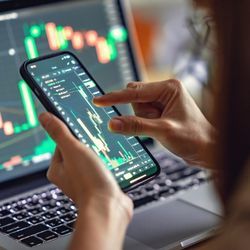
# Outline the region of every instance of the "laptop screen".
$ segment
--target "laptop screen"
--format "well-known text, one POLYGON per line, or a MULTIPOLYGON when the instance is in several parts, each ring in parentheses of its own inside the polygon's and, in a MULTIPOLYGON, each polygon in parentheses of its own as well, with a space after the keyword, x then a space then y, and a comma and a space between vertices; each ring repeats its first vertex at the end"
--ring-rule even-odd
MULTIPOLYGON (((48 167, 55 148, 54 143, 39 125, 38 116, 43 109, 39 102, 34 96, 27 85, 21 78, 19 74, 19 68, 24 60, 57 51, 69 50, 76 54, 87 67, 105 91, 111 91, 122 87, 127 82, 138 79, 129 41, 129 33, 124 21, 122 12, 118 1, 113 0, 77 1, 70 0, 36 6, 10 10, 11 11, 0 12, 0 136, 0 183, 15 178, 44 170, 48 167)), ((121 112, 129 112, 126 107, 120 107, 121 112)))

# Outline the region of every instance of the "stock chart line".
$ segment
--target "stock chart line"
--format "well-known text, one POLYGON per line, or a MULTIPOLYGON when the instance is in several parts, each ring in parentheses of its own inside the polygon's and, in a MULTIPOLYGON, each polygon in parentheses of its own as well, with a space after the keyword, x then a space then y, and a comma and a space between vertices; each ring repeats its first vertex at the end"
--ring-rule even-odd
POLYGON ((102 64, 106 64, 116 59, 118 55, 117 48, 117 43, 125 42, 128 36, 127 32, 125 28, 121 26, 116 26, 110 29, 106 37, 99 35, 96 30, 80 31, 76 31, 70 26, 63 26, 57 25, 51 21, 47 23, 43 23, 31 25, 31 26, 25 24, 24 28, 26 36, 24 40, 25 49, 26 49, 28 58, 30 59, 38 57, 39 53, 36 41, 41 38, 46 37, 47 39, 50 50, 54 51, 65 50, 69 48, 70 42, 73 49, 77 51, 82 50, 86 47, 91 47, 95 48, 98 61, 102 64))

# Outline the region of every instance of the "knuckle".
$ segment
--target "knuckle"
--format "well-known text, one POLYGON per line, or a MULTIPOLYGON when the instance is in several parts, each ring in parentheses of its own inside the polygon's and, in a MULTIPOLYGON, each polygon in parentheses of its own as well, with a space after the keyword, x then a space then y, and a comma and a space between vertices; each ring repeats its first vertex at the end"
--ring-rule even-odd
POLYGON ((175 123, 169 120, 161 120, 158 125, 159 129, 158 128, 159 136, 163 136, 168 138, 168 139, 172 138, 173 135, 178 131, 176 126, 175 123))
POLYGON ((141 87, 145 84, 142 82, 131 82, 127 84, 127 88, 136 89, 137 89, 140 88, 138 89, 143 88, 141 87))
POLYGON ((142 132, 143 128, 143 124, 141 120, 142 119, 131 119, 131 123, 130 121, 131 126, 131 130, 136 134, 140 134, 142 132))
POLYGON ((143 96, 144 94, 144 90, 145 84, 142 82, 130 82, 127 86, 127 87, 124 91, 125 94, 126 92, 126 95, 132 103, 135 102, 139 101, 143 96))
POLYGON ((182 88, 182 86, 181 82, 176 79, 171 79, 167 81, 167 84, 172 90, 180 92, 182 88))
POLYGON ((160 123, 160 127, 167 131, 172 129, 173 127, 173 125, 171 121, 167 120, 162 120, 160 123))
POLYGON ((142 90, 144 85, 141 83, 137 83, 135 88, 133 89, 131 94, 133 95, 133 99, 136 100, 140 100, 142 94, 142 90))

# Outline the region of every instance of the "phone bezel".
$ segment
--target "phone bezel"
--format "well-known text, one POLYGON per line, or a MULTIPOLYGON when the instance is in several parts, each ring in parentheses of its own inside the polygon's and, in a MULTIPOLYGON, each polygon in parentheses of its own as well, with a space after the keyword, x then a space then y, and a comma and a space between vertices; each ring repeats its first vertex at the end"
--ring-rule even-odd
MULTIPOLYGON (((83 64, 72 52, 68 51, 59 52, 50 54, 38 57, 34 59, 28 60, 23 63, 20 69, 20 73, 23 78, 48 112, 50 112, 64 122, 74 136, 78 139, 72 130, 68 125, 64 119, 51 102, 29 72, 27 68, 29 64, 59 56, 65 55, 69 55, 75 58, 75 59, 84 70, 90 78, 96 85, 103 96, 105 93, 94 78, 89 72, 87 68, 83 64)), ((139 137, 135 136, 135 138, 150 157, 153 161, 157 169, 157 171, 153 174, 144 178, 140 179, 129 186, 122 189, 125 193, 153 179, 160 174, 161 169, 158 163, 151 153, 147 148, 142 142, 139 137)), ((114 105, 112 107, 119 117, 121 114, 118 109, 114 105)))

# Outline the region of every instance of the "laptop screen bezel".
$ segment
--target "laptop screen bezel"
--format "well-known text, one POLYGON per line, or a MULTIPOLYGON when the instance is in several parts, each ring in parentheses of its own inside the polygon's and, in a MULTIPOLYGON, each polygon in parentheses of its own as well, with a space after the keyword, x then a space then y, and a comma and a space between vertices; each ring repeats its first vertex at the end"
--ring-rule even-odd
MULTIPOLYGON (((5 181, 0 183, 0 190, 1 188, 0 196, 0 200, 5 199, 11 196, 45 185, 49 183, 46 176, 47 169, 43 170, 13 179, 5 181)), ((127 43, 130 56, 131 62, 135 77, 136 82, 141 80, 141 72, 138 66, 138 61, 139 59, 136 53, 136 49, 134 43, 134 31, 129 19, 131 17, 130 8, 127 0, 115 0, 120 14, 122 23, 127 30, 129 35, 127 43)), ((68 2, 71 0, 16 0, 12 1, 6 1, 0 2, 0 12, 16 11, 27 8, 37 7, 60 2, 68 2)), ((79 0, 73 0, 76 2, 79 0)))

